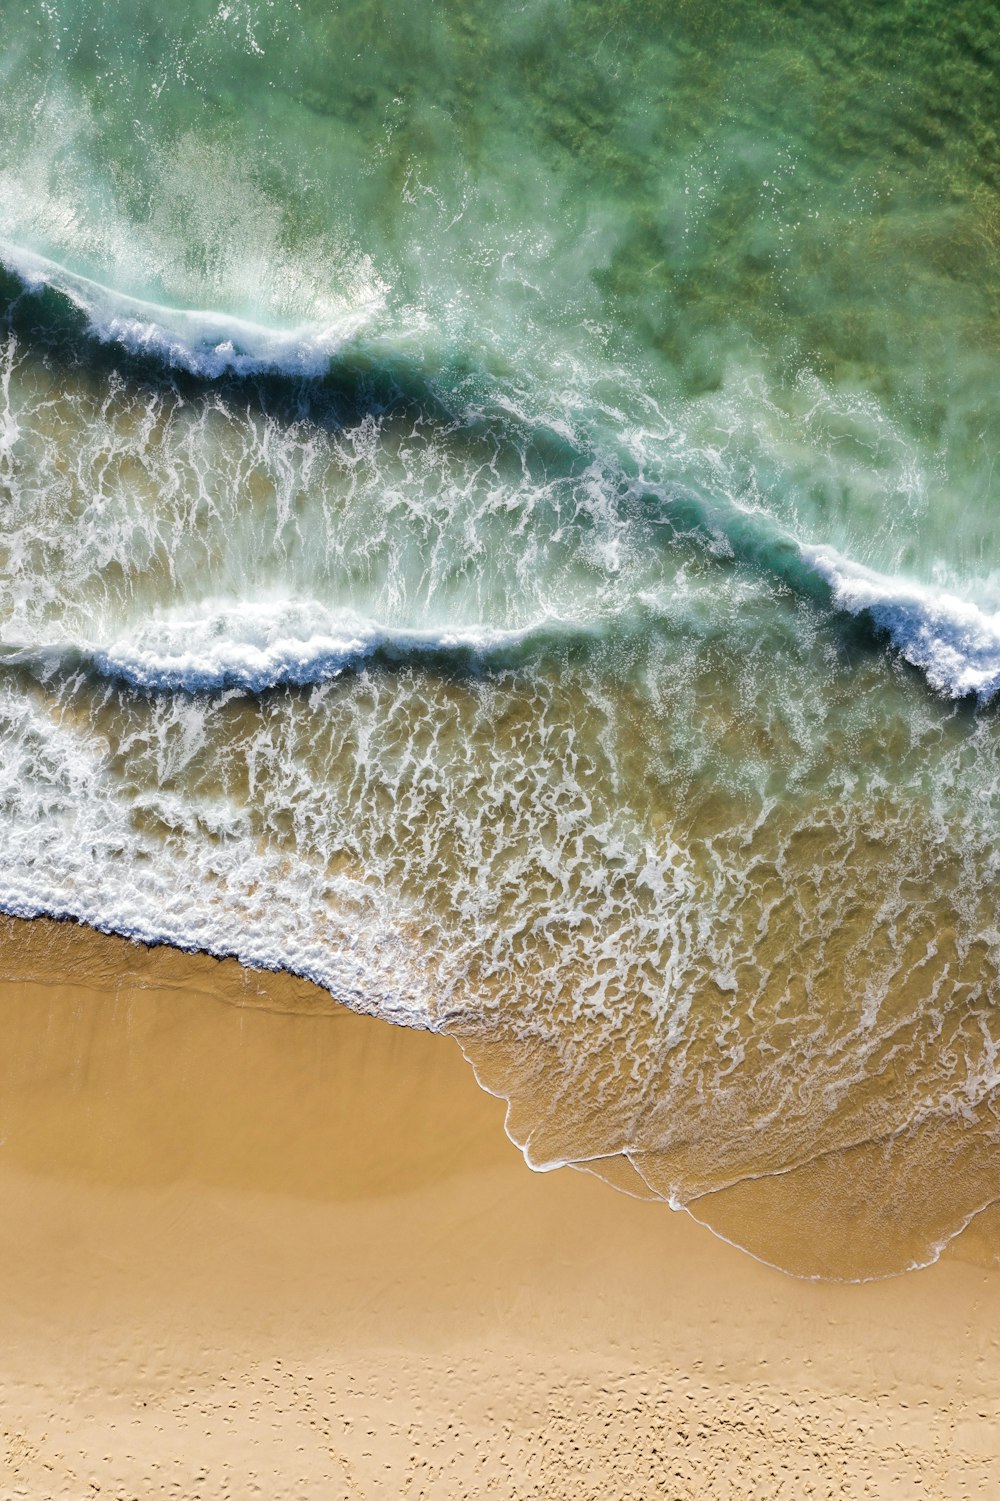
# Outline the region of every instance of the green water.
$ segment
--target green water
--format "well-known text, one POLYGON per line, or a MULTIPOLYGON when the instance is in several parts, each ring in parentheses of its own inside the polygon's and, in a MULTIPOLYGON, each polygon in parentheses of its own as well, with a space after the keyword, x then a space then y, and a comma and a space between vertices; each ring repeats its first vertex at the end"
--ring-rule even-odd
POLYGON ((511 1099, 510 1130, 537 1167, 572 1160, 635 1190, 694 1205, 739 1241, 795 1270, 863 1276, 925 1260, 997 1191, 995 1161, 998 744, 992 700, 1000 684, 1000 545, 992 521, 999 375, 998 9, 979 5, 432 4, 252 4, 3 7, 0 105, 0 249, 4 326, 0 420, 0 682, 2 902, 8 911, 68 913, 100 926, 300 970, 359 1008, 457 1033, 487 1086, 511 1099), (785 1251, 753 1226, 752 1183, 796 1185, 770 1217, 789 1227, 785 1251), (746 1194, 735 1220, 711 1195, 746 1194))

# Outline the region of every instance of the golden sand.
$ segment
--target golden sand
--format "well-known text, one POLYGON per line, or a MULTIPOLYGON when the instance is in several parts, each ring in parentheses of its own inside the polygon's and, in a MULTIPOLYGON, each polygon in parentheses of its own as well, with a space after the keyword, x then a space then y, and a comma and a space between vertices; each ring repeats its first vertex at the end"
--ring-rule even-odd
POLYGON ((799 1281, 768 1269, 663 1206, 630 1199, 583 1173, 532 1174, 503 1134, 503 1105, 480 1091, 453 1041, 349 1015, 304 983, 162 949, 151 951, 62 923, 5 924, 0 935, 0 1497, 263 1498, 272 1501, 493 1497, 577 1501, 631 1498, 1000 1496, 1000 1427, 994 1419, 1000 1367, 1000 1274, 954 1257, 905 1278, 853 1287, 799 1281))

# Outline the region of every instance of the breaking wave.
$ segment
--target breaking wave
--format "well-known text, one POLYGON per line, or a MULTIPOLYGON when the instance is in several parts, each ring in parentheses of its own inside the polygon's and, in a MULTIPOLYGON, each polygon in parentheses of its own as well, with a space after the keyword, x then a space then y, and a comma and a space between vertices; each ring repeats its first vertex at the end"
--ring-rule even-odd
MULTIPOLYGON (((41 676, 79 664, 140 691, 210 693, 228 689, 256 695, 281 685, 307 686, 327 681, 370 662, 470 666, 499 669, 518 665, 562 646, 641 632, 653 619, 670 615, 670 597, 641 595, 628 610, 587 618, 549 615, 515 627, 475 623, 418 627, 381 623, 349 609, 331 609, 316 601, 206 602, 195 608, 160 613, 109 643, 67 642, 21 643, 0 641, 0 663, 33 668, 41 676)), ((825 548, 803 546, 800 556, 830 588, 833 607, 853 616, 867 614, 903 659, 923 672, 931 688, 950 700, 974 697, 983 706, 1000 690, 1000 616, 947 592, 879 573, 825 548)))
POLYGON ((890 638, 893 646, 906 661, 923 672, 931 687, 951 699, 974 697, 982 704, 990 702, 1000 689, 1000 611, 990 612, 948 591, 910 580, 886 575, 844 557, 829 547, 805 546, 802 555, 829 584, 835 606, 853 615, 867 614, 890 638))
POLYGON ((156 360, 168 369, 182 370, 201 379, 214 380, 227 375, 248 376, 277 373, 293 377, 320 378, 329 370, 331 360, 365 326, 378 304, 377 299, 366 305, 345 310, 331 322, 280 329, 217 311, 174 308, 133 297, 71 270, 31 250, 0 240, 0 263, 15 276, 29 295, 51 290, 84 315, 89 334, 100 343, 118 345, 132 355, 156 360))
POLYGON ((392 627, 364 618, 349 610, 332 611, 315 602, 205 604, 200 610, 176 612, 151 619, 131 634, 104 646, 55 642, 37 646, 9 644, 0 647, 7 665, 35 667, 43 675, 61 667, 84 663, 100 674, 145 691, 198 693, 232 689, 257 694, 282 684, 305 686, 329 680, 376 657, 386 661, 465 660, 506 665, 528 652, 565 639, 599 634, 600 623, 547 618, 516 628, 462 625, 421 628, 392 627))

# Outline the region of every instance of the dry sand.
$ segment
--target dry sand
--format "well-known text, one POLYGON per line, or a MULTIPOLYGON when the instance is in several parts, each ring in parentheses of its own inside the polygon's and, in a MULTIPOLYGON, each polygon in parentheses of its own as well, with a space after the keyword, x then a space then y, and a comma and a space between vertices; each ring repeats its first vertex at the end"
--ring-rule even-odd
POLYGON ((0 937, 0 1497, 197 1498, 560 1498, 1000 1497, 1000 1273, 956 1258, 884 1284, 835 1286, 797 1281, 758 1264, 662 1206, 633 1201, 580 1172, 533 1175, 502 1133, 503 1105, 480 1092, 453 1042, 348 1015, 288 977, 248 976, 232 964, 124 944, 67 925, 6 923, 0 937))

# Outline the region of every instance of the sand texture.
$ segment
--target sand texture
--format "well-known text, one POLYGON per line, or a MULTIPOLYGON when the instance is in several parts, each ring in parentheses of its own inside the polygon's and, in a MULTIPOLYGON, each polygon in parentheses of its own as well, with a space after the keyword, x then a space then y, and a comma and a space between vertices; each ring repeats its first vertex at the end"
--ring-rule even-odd
MULTIPOLYGON (((453 1041, 352 1016, 288 977, 246 975, 233 964, 136 947, 64 924, 5 924, 0 1007, 0 1497, 329 1501, 417 1497, 609 1501, 613 1498, 1000 1497, 1000 1277, 954 1254, 928 1270, 878 1284, 839 1286, 794 1280, 758 1264, 662 1206, 629 1199, 582 1172, 531 1173, 503 1134, 503 1104, 481 1093, 453 1041)), ((958 1244, 988 1256, 987 1226, 958 1244)))

